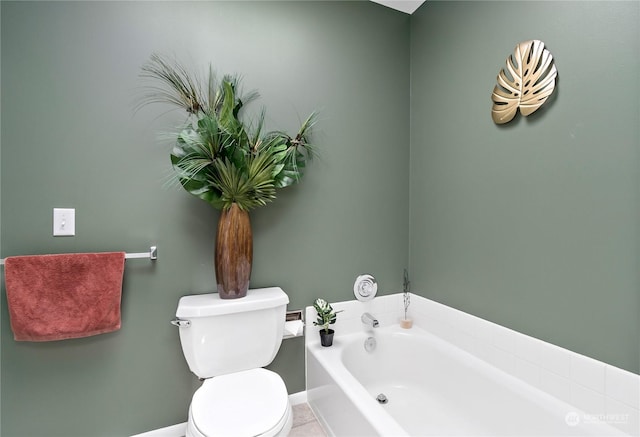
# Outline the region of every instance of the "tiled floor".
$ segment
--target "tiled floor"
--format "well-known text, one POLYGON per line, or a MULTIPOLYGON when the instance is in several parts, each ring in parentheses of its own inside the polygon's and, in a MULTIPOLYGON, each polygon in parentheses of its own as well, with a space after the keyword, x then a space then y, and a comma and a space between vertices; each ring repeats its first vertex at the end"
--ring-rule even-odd
POLYGON ((289 437, 328 437, 307 403, 293 405, 293 421, 292 428, 289 434, 289 437))
POLYGON ((314 415, 307 403, 293 405, 293 425, 289 437, 327 437, 327 435, 314 415))

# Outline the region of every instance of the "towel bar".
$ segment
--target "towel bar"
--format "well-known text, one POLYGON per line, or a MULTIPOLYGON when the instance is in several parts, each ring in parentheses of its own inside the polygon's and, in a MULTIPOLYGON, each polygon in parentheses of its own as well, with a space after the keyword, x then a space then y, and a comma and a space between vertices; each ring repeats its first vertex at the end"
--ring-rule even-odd
MULTIPOLYGON (((157 246, 151 246, 148 252, 134 253, 125 253, 125 259, 136 259, 147 258, 152 260, 156 260, 157 258, 157 246)), ((3 259, 0 259, 0 265, 4 265, 5 261, 4 257, 3 259)))

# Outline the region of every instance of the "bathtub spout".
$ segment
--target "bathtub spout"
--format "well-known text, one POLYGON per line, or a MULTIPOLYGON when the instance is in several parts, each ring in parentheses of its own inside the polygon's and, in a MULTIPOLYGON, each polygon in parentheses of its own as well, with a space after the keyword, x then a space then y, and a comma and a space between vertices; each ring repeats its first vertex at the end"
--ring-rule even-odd
POLYGON ((361 318, 362 322, 374 328, 378 328, 379 324, 378 320, 374 318, 369 312, 363 314, 361 318))

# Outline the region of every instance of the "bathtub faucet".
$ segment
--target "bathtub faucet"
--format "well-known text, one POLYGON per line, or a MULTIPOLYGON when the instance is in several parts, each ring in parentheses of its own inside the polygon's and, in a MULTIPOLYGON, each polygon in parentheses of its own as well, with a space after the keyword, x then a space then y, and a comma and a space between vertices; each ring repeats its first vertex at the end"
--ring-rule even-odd
POLYGON ((373 317, 370 313, 367 312, 363 314, 361 318, 362 322, 375 328, 379 326, 379 324, 378 320, 373 317))

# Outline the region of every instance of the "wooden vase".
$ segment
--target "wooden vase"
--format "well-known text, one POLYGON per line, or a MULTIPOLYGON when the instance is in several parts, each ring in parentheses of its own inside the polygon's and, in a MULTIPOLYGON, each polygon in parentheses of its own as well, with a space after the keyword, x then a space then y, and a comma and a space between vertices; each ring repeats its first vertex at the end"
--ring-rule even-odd
POLYGON ((219 218, 216 238, 215 253, 215 270, 218 292, 221 299, 232 299, 245 297, 248 290, 252 264, 252 256, 253 252, 251 224, 248 212, 239 208, 234 202, 229 209, 223 210, 219 218))

